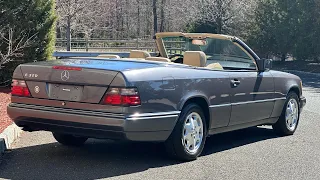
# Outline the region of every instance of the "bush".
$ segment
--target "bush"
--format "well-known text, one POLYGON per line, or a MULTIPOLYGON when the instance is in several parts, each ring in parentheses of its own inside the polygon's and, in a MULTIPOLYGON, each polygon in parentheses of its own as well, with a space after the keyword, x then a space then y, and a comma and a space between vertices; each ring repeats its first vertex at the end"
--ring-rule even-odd
POLYGON ((51 59, 55 43, 55 24, 56 20, 55 9, 55 0, 0 0, 0 30, 2 37, 0 40, 0 51, 4 54, 8 52, 8 45, 4 38, 12 36, 12 43, 11 45, 13 48, 18 47, 28 39, 29 39, 28 43, 18 51, 8 57, 11 61, 2 65, 3 68, 0 68, 0 83, 9 78, 10 78, 16 66, 22 63, 51 59))

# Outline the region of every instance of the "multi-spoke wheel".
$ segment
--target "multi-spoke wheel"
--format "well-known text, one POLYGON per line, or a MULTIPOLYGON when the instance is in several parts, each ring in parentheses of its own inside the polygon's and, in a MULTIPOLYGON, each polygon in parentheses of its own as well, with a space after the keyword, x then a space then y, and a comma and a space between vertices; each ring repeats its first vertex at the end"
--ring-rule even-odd
POLYGON ((184 126, 183 130, 182 143, 183 144, 185 149, 188 153, 192 154, 196 153, 200 146, 203 138, 203 125, 201 116, 197 113, 195 112, 190 113, 185 120, 184 126))
POLYGON ((292 92, 290 92, 287 97, 283 111, 279 119, 276 124, 273 125, 273 129, 274 129, 276 133, 282 136, 290 135, 294 134, 295 131, 298 125, 300 112, 299 101, 298 96, 296 93, 292 92))
POLYGON ((285 114, 286 120, 286 124, 288 129, 292 131, 296 129, 297 124, 299 115, 299 107, 297 102, 293 97, 292 100, 291 98, 287 104, 286 115, 285 114))
POLYGON ((179 117, 177 124, 172 133, 168 139, 165 144, 169 154, 181 160, 193 160, 197 158, 201 153, 203 149, 206 137, 206 124, 205 117, 202 110, 198 105, 194 104, 189 104, 185 107, 184 107, 179 117))

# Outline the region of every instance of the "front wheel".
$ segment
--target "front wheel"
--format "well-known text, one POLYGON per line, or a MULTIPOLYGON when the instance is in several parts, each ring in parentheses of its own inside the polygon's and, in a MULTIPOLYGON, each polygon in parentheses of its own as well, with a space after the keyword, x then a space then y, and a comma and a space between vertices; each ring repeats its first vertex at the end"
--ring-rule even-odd
POLYGON ((297 128, 299 122, 300 114, 299 99, 297 94, 293 92, 289 92, 288 96, 286 101, 281 115, 277 123, 272 126, 274 130, 278 135, 283 136, 293 135, 297 128))
POLYGON ((84 137, 80 137, 67 134, 53 133, 53 137, 60 143, 63 145, 70 146, 80 146, 84 144, 88 138, 84 137))
POLYGON ((206 131, 206 124, 205 117, 201 108, 196 104, 190 104, 184 107, 180 115, 177 123, 172 133, 168 139, 165 143, 166 147, 168 153, 175 158, 186 161, 195 160, 201 153, 204 147, 207 132, 206 131))

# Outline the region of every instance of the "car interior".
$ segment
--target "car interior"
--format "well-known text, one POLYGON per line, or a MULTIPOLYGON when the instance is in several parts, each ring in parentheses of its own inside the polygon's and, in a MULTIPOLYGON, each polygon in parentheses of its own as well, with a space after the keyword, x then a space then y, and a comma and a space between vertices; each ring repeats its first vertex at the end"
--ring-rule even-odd
MULTIPOLYGON (((223 70, 223 67, 218 62, 207 64, 207 58, 206 54, 202 51, 185 51, 183 55, 177 54, 173 55, 171 58, 157 57, 151 57, 151 56, 147 51, 137 50, 132 50, 131 49, 129 58, 132 58, 144 60, 155 61, 173 63, 179 63, 192 66, 198 67, 202 67, 215 70, 223 70), (174 60, 174 57, 178 57, 176 58, 174 60)), ((103 57, 105 56, 100 56, 103 57)))
MULTIPOLYGON (((142 60, 163 62, 170 63, 176 63, 183 64, 191 66, 204 68, 212 70, 256 70, 256 65, 252 58, 248 55, 239 47, 232 42, 228 40, 224 40, 212 38, 199 38, 175 37, 165 37, 168 39, 162 39, 163 43, 163 47, 165 51, 165 55, 160 54, 156 57, 152 57, 149 52, 141 50, 131 50, 128 59, 135 59, 142 60)), ((97 57, 107 58, 120 59, 119 55, 101 55, 97 57)))

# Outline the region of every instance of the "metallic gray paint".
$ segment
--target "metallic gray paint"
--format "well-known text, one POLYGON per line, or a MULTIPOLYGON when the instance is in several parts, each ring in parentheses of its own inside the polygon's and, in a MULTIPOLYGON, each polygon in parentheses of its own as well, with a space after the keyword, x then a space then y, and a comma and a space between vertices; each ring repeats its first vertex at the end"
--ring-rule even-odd
MULTIPOLYGON (((14 119, 17 124, 21 126, 32 130, 33 126, 29 127, 30 124, 29 119, 33 119, 30 123, 43 123, 42 119, 47 120, 51 120, 53 125, 62 126, 58 124, 66 121, 74 123, 80 123, 86 125, 98 125, 106 127, 106 131, 118 132, 126 135, 129 140, 150 141, 165 141, 169 136, 174 127, 179 114, 179 112, 172 112, 172 115, 167 115, 147 114, 140 118, 125 117, 123 114, 118 114, 106 113, 95 111, 82 111, 74 109, 55 108, 44 106, 40 106, 12 103, 8 107, 8 113, 12 119, 14 119), (144 136, 148 134, 155 135, 153 136, 144 136)), ((99 138, 104 137, 100 133, 99 138)), ((49 126, 47 130, 51 130, 49 126)), ((69 127, 73 129, 77 127, 69 127)), ((103 138, 111 138, 106 136, 103 138)))
MULTIPOLYGON (((20 66, 14 71, 13 79, 25 79, 33 98, 19 97, 12 96, 12 104, 8 106, 8 115, 18 124, 26 119, 34 118, 32 124, 45 124, 41 119, 51 120, 55 122, 70 122, 101 125, 111 129, 118 128, 118 133, 124 133, 127 139, 143 141, 163 141, 168 138, 175 125, 180 112, 188 101, 193 98, 202 98, 207 104, 210 113, 209 126, 209 134, 213 134, 263 124, 275 123, 281 114, 287 93, 294 88, 298 89, 301 107, 306 103, 302 96, 302 90, 300 86, 300 78, 291 74, 275 71, 260 72, 254 71, 217 71, 177 64, 123 60, 119 63, 129 67, 131 62, 134 68, 117 67, 113 59, 108 67, 108 62, 101 67, 97 66, 96 60, 88 61, 81 71, 70 71, 70 78, 66 81, 61 80, 61 70, 53 70, 51 66, 68 63, 64 61, 33 63, 20 66), (99 104, 108 86, 123 87, 137 87, 141 100, 141 105, 132 107, 122 107, 99 104), (48 99, 48 83, 58 83, 70 85, 83 85, 83 97, 76 102, 48 99), (37 74, 37 77, 23 77, 25 73, 37 74), (235 87, 231 82, 235 79, 240 80, 240 84, 235 87), (37 85, 41 90, 37 93, 33 90, 37 85)), ((69 63, 77 68, 77 64, 72 64, 74 60, 69 63)))

